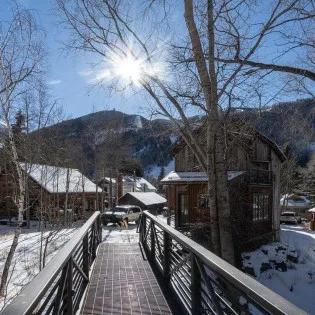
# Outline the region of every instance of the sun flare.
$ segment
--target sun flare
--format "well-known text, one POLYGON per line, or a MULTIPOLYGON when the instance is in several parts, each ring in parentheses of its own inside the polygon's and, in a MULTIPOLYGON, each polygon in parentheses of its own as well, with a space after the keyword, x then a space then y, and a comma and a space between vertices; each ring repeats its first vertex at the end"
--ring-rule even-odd
POLYGON ((137 85, 139 85, 142 78, 145 74, 145 70, 143 62, 140 60, 138 60, 129 54, 125 57, 114 60, 113 65, 115 73, 115 75, 123 79, 128 80, 137 85))

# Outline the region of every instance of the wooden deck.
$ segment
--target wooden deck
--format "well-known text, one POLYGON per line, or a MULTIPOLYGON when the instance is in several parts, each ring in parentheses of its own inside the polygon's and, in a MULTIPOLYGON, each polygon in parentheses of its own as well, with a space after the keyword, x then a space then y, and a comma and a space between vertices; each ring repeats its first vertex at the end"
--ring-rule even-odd
POLYGON ((167 315, 172 313, 152 270, 142 251, 141 251, 138 243, 131 243, 127 244, 123 243, 103 243, 99 245, 97 256, 88 287, 81 314, 84 315, 113 314, 130 314, 135 315, 142 314, 167 315))

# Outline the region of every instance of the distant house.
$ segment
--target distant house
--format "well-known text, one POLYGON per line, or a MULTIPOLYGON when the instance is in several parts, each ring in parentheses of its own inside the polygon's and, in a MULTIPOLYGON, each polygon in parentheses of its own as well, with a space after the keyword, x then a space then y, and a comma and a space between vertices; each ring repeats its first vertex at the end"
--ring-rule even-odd
POLYGON ((167 200, 163 197, 154 192, 128 192, 120 198, 119 197, 118 204, 121 205, 134 205, 138 206, 143 210, 149 210, 154 213, 158 213, 161 212, 166 203, 167 200))
MULTIPOLYGON (((255 247, 260 240, 275 240, 279 238, 280 220, 280 172, 281 164, 285 159, 284 155, 275 143, 256 130, 241 134, 237 132, 230 131, 228 136, 230 141, 227 150, 227 156, 226 160, 231 211, 231 221, 236 251, 240 253, 243 249, 255 247)), ((164 177, 161 182, 167 189, 168 206, 175 212, 175 228, 194 227, 198 223, 204 224, 210 221, 210 197, 208 191, 208 177, 201 169, 193 153, 183 141, 175 146, 171 153, 175 159, 175 170, 164 177)), ((199 142, 203 142, 205 138, 202 130, 197 134, 199 142)))
POLYGON ((308 218, 308 210, 314 206, 314 204, 307 196, 303 195, 292 194, 288 194, 286 195, 285 195, 281 198, 280 203, 281 212, 286 211, 292 211, 296 212, 302 216, 303 217, 308 218))
POLYGON ((145 179, 141 177, 127 176, 121 176, 120 183, 120 188, 117 184, 117 178, 104 177, 100 182, 100 186, 104 189, 105 199, 108 201, 111 195, 114 202, 118 198, 124 195, 129 192, 156 192, 157 188, 155 187, 149 182, 145 179))
MULTIPOLYGON (((101 194, 101 189, 76 169, 45 165, 20 163, 26 177, 26 194, 25 203, 26 213, 32 217, 39 217, 40 214, 51 217, 55 217, 63 214, 66 206, 69 212, 82 216, 85 211, 91 211, 95 210, 97 203, 97 196, 101 194)), ((0 175, 0 216, 9 216, 16 215, 17 211, 16 207, 13 201, 16 195, 17 185, 12 174, 3 170, 0 175)))

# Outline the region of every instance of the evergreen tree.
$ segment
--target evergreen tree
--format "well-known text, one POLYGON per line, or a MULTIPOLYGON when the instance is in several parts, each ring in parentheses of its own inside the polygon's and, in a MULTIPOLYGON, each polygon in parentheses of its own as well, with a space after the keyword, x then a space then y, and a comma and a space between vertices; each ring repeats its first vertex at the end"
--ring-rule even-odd
POLYGON ((164 166, 162 166, 160 172, 159 177, 158 175, 158 180, 161 181, 165 176, 165 170, 164 166))

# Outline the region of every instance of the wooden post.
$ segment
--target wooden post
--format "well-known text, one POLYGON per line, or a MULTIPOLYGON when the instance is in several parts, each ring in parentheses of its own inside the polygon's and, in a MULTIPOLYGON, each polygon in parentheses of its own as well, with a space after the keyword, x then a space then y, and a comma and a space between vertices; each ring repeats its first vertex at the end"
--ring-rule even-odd
POLYGON ((170 277, 169 272, 170 274, 171 253, 171 239, 168 233, 164 230, 163 232, 164 240, 164 263, 163 270, 165 281, 167 281, 168 282, 170 277))
POLYGON ((199 269, 196 261, 197 257, 193 254, 191 254, 191 284, 192 304, 192 314, 197 315, 201 314, 201 277, 199 269))

